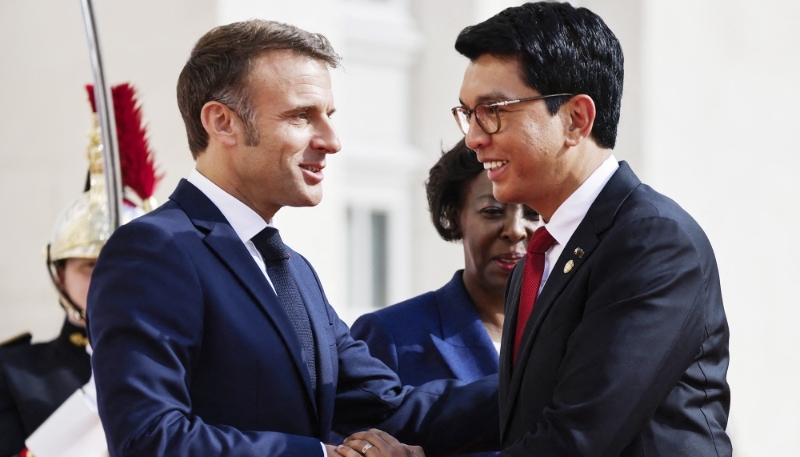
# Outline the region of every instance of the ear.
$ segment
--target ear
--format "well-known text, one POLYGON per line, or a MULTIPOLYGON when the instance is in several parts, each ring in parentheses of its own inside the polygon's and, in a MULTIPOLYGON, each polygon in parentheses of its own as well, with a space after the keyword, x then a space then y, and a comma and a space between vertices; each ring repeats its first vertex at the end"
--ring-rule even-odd
POLYGON ((591 133, 596 114, 595 105, 591 97, 585 94, 580 94, 572 97, 565 107, 569 116, 569 125, 566 134, 566 142, 568 146, 576 146, 585 138, 589 137, 591 133))
POLYGON ((202 107, 200 115, 202 124, 211 139, 226 146, 235 146, 238 141, 238 118, 234 112, 225 105, 217 101, 209 101, 202 107))

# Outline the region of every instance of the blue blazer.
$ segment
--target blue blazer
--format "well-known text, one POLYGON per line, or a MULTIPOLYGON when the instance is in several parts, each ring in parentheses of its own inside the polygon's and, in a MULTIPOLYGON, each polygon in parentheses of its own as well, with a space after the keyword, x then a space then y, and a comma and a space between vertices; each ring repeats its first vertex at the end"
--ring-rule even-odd
MULTIPOLYGON (((463 270, 458 270, 447 284, 436 291, 426 293, 394 305, 359 317, 351 328, 352 337, 367 342, 371 355, 378 358, 399 375, 402 384, 417 386, 433 380, 444 379, 457 379, 468 383, 498 372, 498 353, 475 309, 474 305, 465 288, 462 277, 463 270)), ((497 453, 473 454, 473 456, 489 456, 497 453)))
POLYGON ((497 413, 497 377, 468 384, 437 382, 417 389, 402 387, 397 376, 380 361, 369 356, 366 344, 352 340, 348 329, 329 304, 317 276, 306 259, 291 250, 290 264, 309 315, 316 346, 318 384, 315 396, 298 337, 276 295, 237 235, 213 203, 194 186, 183 179, 167 203, 153 212, 119 228, 104 247, 95 267, 89 293, 89 333, 94 350, 92 362, 98 393, 98 406, 112 456, 203 455, 322 456, 320 441, 325 441, 332 429, 344 434, 377 425, 407 442, 428 447, 433 454, 458 450, 465 446, 498 448, 498 422, 492 425, 474 418, 497 413))
POLYGON ((498 353, 484 327, 464 286, 462 278, 463 270, 459 270, 445 286, 433 292, 426 293, 394 305, 359 317, 351 327, 352 337, 366 342, 372 355, 378 358, 398 374, 403 384, 417 386, 432 380, 452 378, 470 382, 498 372, 498 353))
POLYGON ((731 457, 731 443, 725 432, 731 396, 726 379, 729 333, 722 301, 718 271, 712 247, 699 225, 677 204, 642 183, 624 161, 619 168, 605 185, 563 250, 535 304, 524 331, 516 362, 511 361, 524 260, 515 267, 506 290, 506 308, 500 364, 500 401, 503 456, 556 456, 685 457, 706 456, 731 457))

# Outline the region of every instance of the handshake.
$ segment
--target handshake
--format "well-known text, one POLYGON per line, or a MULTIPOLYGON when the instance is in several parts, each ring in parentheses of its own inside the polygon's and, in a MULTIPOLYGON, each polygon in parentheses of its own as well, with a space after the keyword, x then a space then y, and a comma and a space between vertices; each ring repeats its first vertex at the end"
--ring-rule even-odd
POLYGON ((375 457, 368 454, 369 450, 373 448, 379 452, 372 452, 375 456, 388 457, 424 457, 425 455, 421 447, 417 446, 409 446, 401 443, 392 436, 387 433, 377 429, 372 429, 355 433, 345 439, 343 444, 336 446, 330 445, 326 445, 327 457, 375 457))

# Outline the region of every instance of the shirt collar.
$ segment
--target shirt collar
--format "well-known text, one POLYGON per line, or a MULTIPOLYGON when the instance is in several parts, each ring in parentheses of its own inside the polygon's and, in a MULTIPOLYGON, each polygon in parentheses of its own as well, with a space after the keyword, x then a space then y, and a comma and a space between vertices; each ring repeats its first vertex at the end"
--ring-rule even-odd
POLYGON ((264 221, 262 217, 248 206, 222 189, 194 168, 186 179, 192 184, 205 194, 220 211, 243 242, 248 241, 270 224, 264 221))
POLYGON ((545 225, 548 231, 559 244, 563 246, 567 243, 599 194, 611 177, 620 166, 612 153, 560 206, 545 225))

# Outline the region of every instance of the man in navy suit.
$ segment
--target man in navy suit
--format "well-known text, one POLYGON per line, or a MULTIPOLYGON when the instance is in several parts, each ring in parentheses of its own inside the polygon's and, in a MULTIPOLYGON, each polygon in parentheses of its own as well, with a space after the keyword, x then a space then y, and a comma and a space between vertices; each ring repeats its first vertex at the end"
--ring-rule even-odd
POLYGON ((725 431, 731 397, 726 379, 729 334, 722 302, 717 266, 710 243, 697 223, 678 204, 641 183, 628 165, 613 158, 623 83, 623 54, 617 38, 595 13, 563 3, 537 2, 508 9, 482 23, 463 29, 456 42, 456 49, 470 60, 460 91, 460 105, 452 110, 466 137, 466 143, 484 164, 498 201, 524 203, 539 212, 545 223, 532 237, 527 258, 517 265, 508 283, 500 365, 501 456, 731 456, 731 443, 725 431))
POLYGON ((370 356, 364 343, 355 342, 328 302, 316 274, 305 258, 283 245, 269 221, 282 206, 311 206, 321 202, 323 173, 328 156, 341 148, 330 118, 334 111, 329 68, 337 66, 338 58, 325 37, 275 22, 253 20, 215 28, 197 42, 178 80, 178 100, 196 167, 161 208, 117 230, 107 243, 96 265, 89 295, 89 319, 99 410, 112 456, 201 455, 225 456, 420 455, 420 448, 405 446, 379 432, 362 432, 348 442, 351 448, 324 445, 332 429, 344 434, 377 425, 411 443, 423 445, 434 453, 498 446, 497 424, 480 417, 478 411, 497 415, 497 380, 488 379, 467 385, 447 381, 405 389, 391 370, 370 356))

